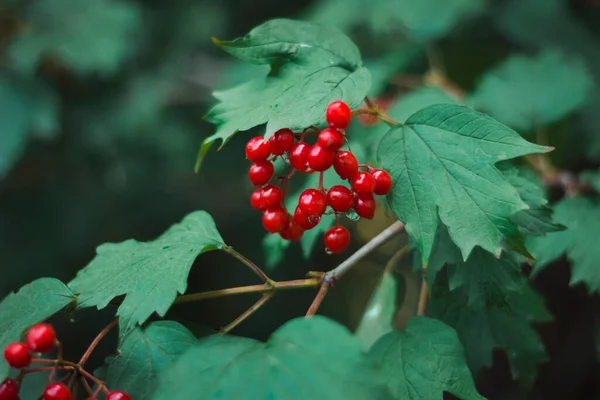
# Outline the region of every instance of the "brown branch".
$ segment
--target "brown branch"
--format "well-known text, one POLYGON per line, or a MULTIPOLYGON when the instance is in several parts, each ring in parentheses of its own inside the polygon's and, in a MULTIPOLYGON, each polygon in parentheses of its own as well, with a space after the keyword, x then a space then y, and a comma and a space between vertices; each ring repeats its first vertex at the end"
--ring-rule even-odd
POLYGON ((329 289, 330 285, 329 283, 323 283, 320 288, 308 311, 307 310, 306 316, 307 318, 312 316, 315 315, 323 301, 329 289))
POLYGON ((429 293, 428 292, 428 287, 425 279, 426 269, 423 269, 423 276, 420 291, 419 302, 418 304, 417 315, 423 316, 426 315, 427 311, 429 293))
POLYGON ((78 364, 81 368, 88 359, 93 351, 102 339, 107 335, 110 330, 118 324, 119 319, 118 317, 115 319, 100 332, 92 342, 86 351, 83 355, 78 364))
POLYGON ((271 280, 257 265, 231 247, 229 246, 224 249, 226 253, 231 255, 243 263, 247 266, 260 277, 263 281, 267 282, 271 282, 271 280))
POLYGON ((260 308, 270 299, 274 296, 275 292, 270 292, 268 293, 264 293, 258 301, 242 314, 229 324, 223 328, 218 332, 221 334, 225 334, 229 332, 253 314, 260 308))

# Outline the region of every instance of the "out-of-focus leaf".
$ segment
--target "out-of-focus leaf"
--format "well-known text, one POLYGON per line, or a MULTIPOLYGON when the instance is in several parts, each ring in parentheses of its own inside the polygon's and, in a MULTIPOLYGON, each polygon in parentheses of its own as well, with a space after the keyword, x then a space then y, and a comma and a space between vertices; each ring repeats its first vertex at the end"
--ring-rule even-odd
POLYGON ((430 86, 423 86, 399 98, 397 102, 392 106, 388 112, 388 115, 399 122, 405 122, 410 116, 427 107, 437 104, 453 104, 457 102, 449 95, 438 87, 430 86))

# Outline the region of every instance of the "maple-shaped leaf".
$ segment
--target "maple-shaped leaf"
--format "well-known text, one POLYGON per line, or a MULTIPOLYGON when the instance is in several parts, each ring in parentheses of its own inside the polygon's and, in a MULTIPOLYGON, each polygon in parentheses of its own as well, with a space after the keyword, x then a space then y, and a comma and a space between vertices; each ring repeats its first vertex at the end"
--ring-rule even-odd
POLYGON ((118 296, 126 295, 118 310, 121 337, 143 322, 154 312, 163 317, 179 293, 185 293, 189 271, 198 254, 213 250, 226 248, 211 216, 206 211, 196 211, 186 216, 181 222, 174 225, 155 240, 147 242, 129 240, 119 243, 107 243, 98 247, 96 256, 68 285, 78 296, 78 308, 95 306, 100 309, 107 306, 111 300, 118 296))
POLYGON ((596 200, 580 197, 572 197, 563 199, 553 206, 555 220, 567 226, 567 230, 547 235, 543 237, 533 237, 528 241, 528 245, 537 261, 534 265, 533 273, 537 273, 550 263, 566 253, 567 257, 572 265, 571 286, 583 281, 591 292, 600 292, 600 268, 598 261, 600 254, 600 247, 597 240, 600 236, 600 206, 596 200))
POLYGON ((421 400, 442 399, 445 391, 465 400, 480 400, 484 399, 476 390, 471 373, 468 368, 465 359, 464 350, 455 331, 440 321, 424 317, 417 316, 411 318, 406 329, 402 332, 393 331, 380 338, 369 351, 369 356, 376 361, 386 377, 388 384, 395 399, 402 400, 421 400))
POLYGON ((527 207, 516 190, 496 167, 495 163, 527 154, 546 152, 552 149, 527 142, 512 130, 493 119, 464 106, 449 104, 441 104, 428 107, 412 115, 405 124, 393 126, 382 139, 378 151, 378 158, 382 167, 390 173, 394 183, 388 198, 391 207, 398 218, 406 224, 406 230, 414 239, 426 264, 431 252, 439 218, 448 228, 450 236, 460 249, 464 260, 473 248, 477 245, 497 255, 504 249, 512 249, 528 256, 524 243, 524 238, 511 217, 527 207))
POLYGON ((283 19, 275 19, 258 26, 244 37, 228 42, 214 39, 215 43, 231 54, 242 60, 253 63, 270 65, 270 71, 266 76, 214 94, 219 103, 207 114, 206 119, 218 126, 216 132, 204 140, 199 153, 196 169, 198 169, 211 146, 218 140, 224 145, 237 131, 245 131, 262 124, 267 124, 265 134, 267 138, 282 127, 294 130, 302 130, 312 125, 322 125, 325 121, 325 111, 328 104, 336 100, 343 100, 352 108, 359 106, 370 88, 370 74, 363 66, 359 50, 348 37, 327 25, 283 19))

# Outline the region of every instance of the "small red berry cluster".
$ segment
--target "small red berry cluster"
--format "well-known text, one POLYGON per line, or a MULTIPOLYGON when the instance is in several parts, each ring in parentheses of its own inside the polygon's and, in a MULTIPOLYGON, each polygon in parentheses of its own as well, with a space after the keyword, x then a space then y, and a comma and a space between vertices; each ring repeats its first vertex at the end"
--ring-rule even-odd
POLYGON ((392 187, 392 179, 386 171, 361 164, 352 152, 341 150, 346 141, 345 130, 351 121, 352 113, 349 107, 343 101, 334 101, 326 108, 326 120, 329 127, 320 131, 313 127, 307 129, 301 133, 295 133, 288 128, 279 130, 267 142, 260 136, 252 138, 246 145, 246 158, 253 162, 248 171, 248 176, 252 184, 260 187, 253 192, 251 198, 251 206, 263 213, 262 222, 265 229, 271 233, 278 233, 286 240, 299 240, 305 231, 316 227, 329 206, 336 215, 336 225, 330 228, 325 235, 326 252, 335 254, 343 252, 349 245, 350 235, 347 229, 337 223, 337 214, 344 214, 353 210, 359 217, 369 219, 373 218, 376 206, 374 195, 386 195, 392 187), (291 214, 286 210, 284 202, 289 180, 295 171, 310 174, 317 172, 321 173, 319 187, 306 190, 301 194, 295 211, 291 214), (269 184, 274 174, 273 162, 277 157, 282 157, 284 161, 292 167, 292 171, 285 177, 280 178, 285 187, 269 184), (335 185, 328 189, 322 188, 323 172, 332 167, 338 175, 349 182, 351 188, 341 185, 335 185), (318 133, 317 143, 311 145, 305 142, 304 137, 312 133, 318 133))
MULTIPOLYGON (((31 353, 44 353, 49 351, 59 344, 56 337, 55 331, 51 325, 44 323, 40 323, 30 328, 27 333, 25 343, 19 342, 12 343, 7 345, 4 350, 4 357, 8 364, 13 368, 21 370, 21 373, 17 379, 6 378, 0 385, 0 400, 19 400, 19 392, 21 380, 26 373, 44 370, 48 370, 48 368, 41 368, 28 370, 24 369, 33 363, 41 363, 46 360, 37 359, 32 357, 31 353)), ((51 382, 44 390, 43 394, 40 398, 47 400, 72 400, 72 395, 68 386, 60 382, 51 382)), ((126 393, 122 391, 106 392, 106 400, 131 400, 131 397, 126 393)), ((57 367, 60 363, 60 360, 54 360, 57 367)), ((97 400, 94 396, 85 400, 97 400)))

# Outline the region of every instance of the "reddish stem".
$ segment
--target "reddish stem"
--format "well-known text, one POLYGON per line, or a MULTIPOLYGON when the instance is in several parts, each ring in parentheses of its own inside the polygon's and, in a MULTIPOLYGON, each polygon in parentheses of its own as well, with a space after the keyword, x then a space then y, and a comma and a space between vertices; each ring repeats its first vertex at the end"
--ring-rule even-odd
POLYGON ((323 191, 324 189, 323 185, 324 177, 324 173, 325 172, 321 171, 319 177, 318 189, 319 191, 323 191))
POLYGON ((119 318, 117 317, 99 333, 90 345, 86 351, 83 355, 78 364, 81 368, 83 366, 90 356, 93 351, 99 343, 107 334, 110 330, 118 324, 119 318))
POLYGON ((316 313, 324 299, 327 293, 329 288, 328 284, 325 283, 321 285, 321 286, 307 313, 306 312, 306 317, 310 317, 316 314, 316 313))
POLYGON ((80 379, 81 381, 88 394, 92 397, 96 396, 95 395, 93 391, 86 378, 82 375, 81 374, 80 379))

